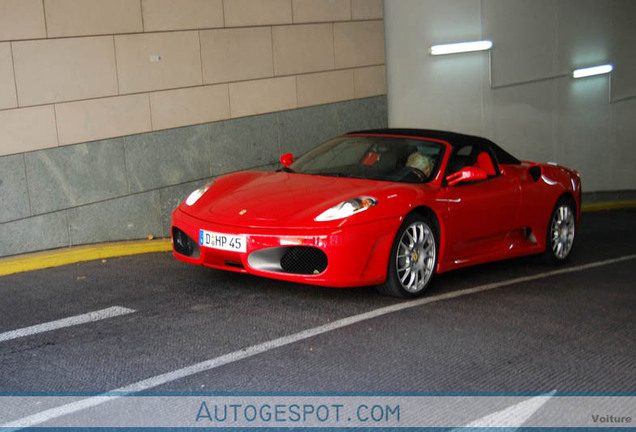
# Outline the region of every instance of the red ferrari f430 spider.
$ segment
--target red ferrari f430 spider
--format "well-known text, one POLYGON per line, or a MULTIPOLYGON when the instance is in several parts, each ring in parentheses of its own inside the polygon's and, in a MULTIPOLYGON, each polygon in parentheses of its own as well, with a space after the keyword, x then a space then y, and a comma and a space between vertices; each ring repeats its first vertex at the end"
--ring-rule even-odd
POLYGON ((174 257, 184 262, 300 283, 337 287, 376 285, 381 293, 401 297, 413 297, 425 292, 436 274, 466 266, 532 254, 544 254, 547 260, 556 263, 564 262, 570 255, 580 214, 581 182, 578 173, 558 165, 520 161, 488 139, 450 132, 414 129, 382 129, 349 133, 322 144, 296 160, 289 153, 281 156, 282 169, 275 171, 243 171, 220 176, 194 192, 172 213, 172 237, 174 257))

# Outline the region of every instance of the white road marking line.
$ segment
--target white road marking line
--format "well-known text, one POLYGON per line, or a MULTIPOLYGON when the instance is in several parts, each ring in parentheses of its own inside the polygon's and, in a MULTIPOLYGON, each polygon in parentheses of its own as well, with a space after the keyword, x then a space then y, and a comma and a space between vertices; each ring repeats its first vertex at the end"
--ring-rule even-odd
POLYGON ((136 312, 135 310, 117 306, 112 307, 54 321, 11 331, 0 333, 0 342, 4 342, 10 340, 28 336, 59 329, 78 325, 102 320, 136 312))
POLYGON ((16 429, 32 427, 54 419, 100 405, 109 401, 123 397, 127 394, 145 391, 184 378, 244 359, 300 341, 361 322, 396 312, 432 303, 487 291, 507 286, 600 267, 635 259, 636 254, 552 271, 483 285, 476 287, 400 303, 342 319, 327 324, 252 346, 180 369, 153 377, 98 395, 40 412, 32 415, 0 426, 0 428, 11 428, 16 429))
POLYGON ((458 432, 465 428, 518 428, 522 427, 530 417, 549 401, 550 398, 556 394, 556 390, 544 395, 536 396, 504 409, 485 416, 470 423, 461 429, 457 429, 458 432))

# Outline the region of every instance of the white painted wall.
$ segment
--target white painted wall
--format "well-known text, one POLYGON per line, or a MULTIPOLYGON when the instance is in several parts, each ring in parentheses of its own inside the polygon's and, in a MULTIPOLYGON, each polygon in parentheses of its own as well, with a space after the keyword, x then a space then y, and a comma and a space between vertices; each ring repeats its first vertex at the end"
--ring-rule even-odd
POLYGON ((557 162, 580 171, 585 191, 636 190, 636 0, 384 0, 389 121, 390 127, 414 127, 444 129, 487 136, 522 159, 557 162), (492 39, 495 45, 490 53, 473 53, 433 57, 427 52, 432 44, 473 40, 492 39), (573 80, 569 74, 575 68, 612 62, 616 67, 612 75, 573 80))

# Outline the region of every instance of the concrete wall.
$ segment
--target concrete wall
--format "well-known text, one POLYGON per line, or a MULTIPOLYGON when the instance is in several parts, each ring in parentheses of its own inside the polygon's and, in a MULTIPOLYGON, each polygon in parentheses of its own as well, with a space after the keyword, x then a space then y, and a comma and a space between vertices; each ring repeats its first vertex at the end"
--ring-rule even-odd
POLYGON ((581 171, 584 191, 636 191, 636 55, 636 1, 625 0, 384 0, 386 36, 389 125, 396 127, 420 127, 446 129, 487 136, 521 158, 540 161, 555 161, 581 171), (432 44, 477 40, 490 39, 495 43, 491 53, 473 53, 434 57, 427 52, 432 44), (612 62, 616 68, 611 75, 575 80, 570 76, 572 69, 612 62))
POLYGON ((0 0, 0 256, 78 244, 168 235, 169 212, 191 190, 207 178, 227 172, 254 167, 272 168, 281 152, 302 152, 320 141, 350 129, 387 126, 383 9, 381 0, 0 0))

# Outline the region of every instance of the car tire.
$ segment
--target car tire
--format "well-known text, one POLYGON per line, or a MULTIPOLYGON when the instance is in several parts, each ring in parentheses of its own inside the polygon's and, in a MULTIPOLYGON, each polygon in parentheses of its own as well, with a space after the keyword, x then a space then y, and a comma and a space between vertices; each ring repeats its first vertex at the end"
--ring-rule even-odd
POLYGON ((567 261, 571 253, 574 242, 576 231, 576 213, 575 206, 572 199, 563 197, 557 202, 549 219, 548 230, 546 236, 546 248, 544 254, 544 260, 550 264, 560 264, 567 261))
POLYGON ((417 213, 406 217, 394 240, 388 265, 387 277, 384 283, 377 286, 379 292, 386 295, 403 298, 410 298, 418 296, 425 292, 431 283, 436 269, 438 251, 436 230, 427 218, 417 213))

